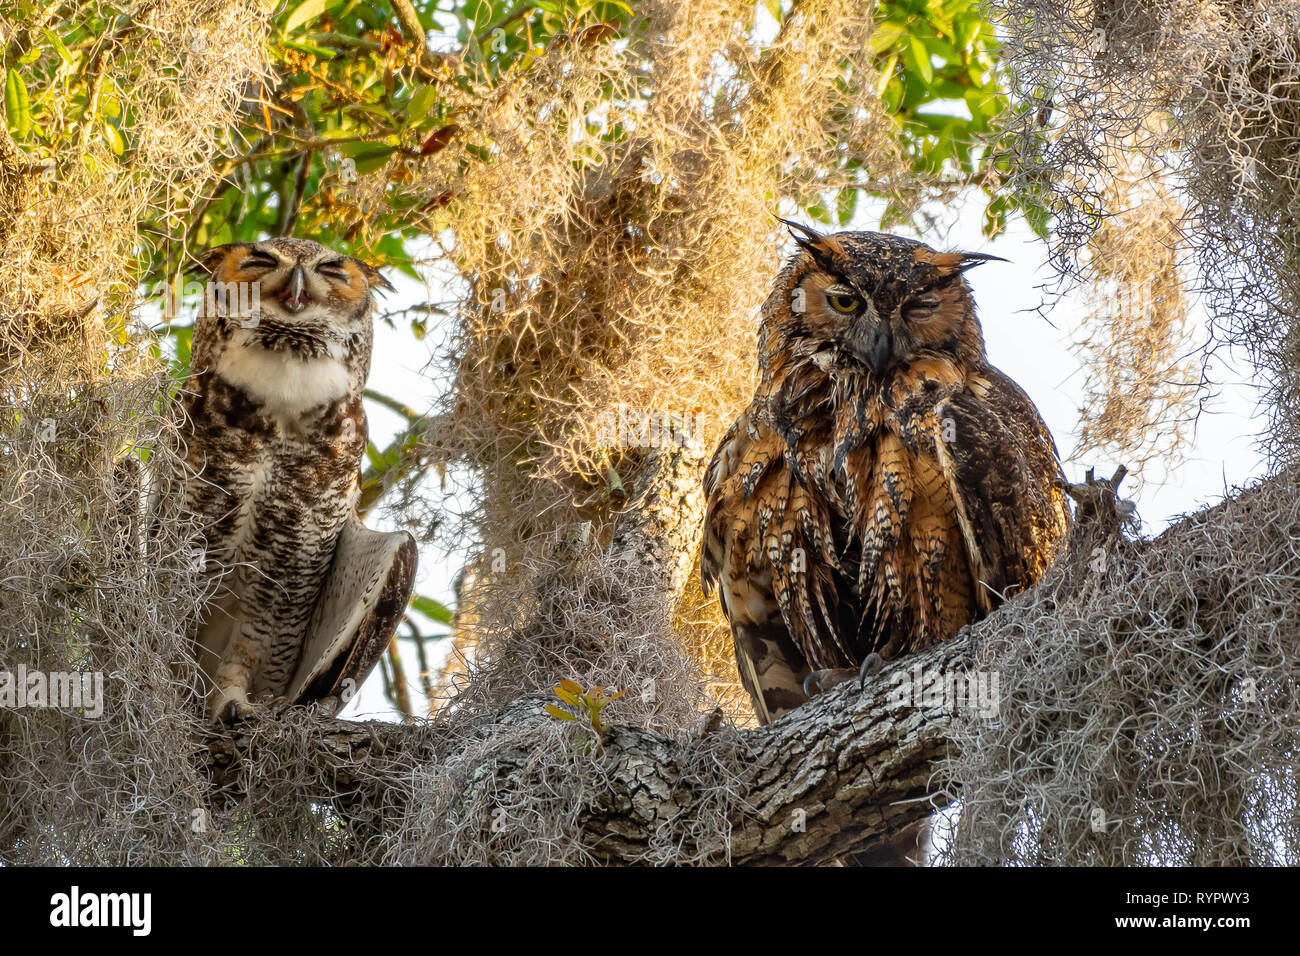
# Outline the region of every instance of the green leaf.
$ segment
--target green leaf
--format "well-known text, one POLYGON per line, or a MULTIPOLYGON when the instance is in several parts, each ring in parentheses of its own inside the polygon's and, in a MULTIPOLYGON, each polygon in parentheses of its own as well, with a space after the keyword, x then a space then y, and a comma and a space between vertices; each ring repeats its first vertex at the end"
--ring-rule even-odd
POLYGON ((1008 201, 1005 197, 997 197, 985 209, 983 228, 984 235, 989 238, 995 238, 1006 230, 1008 201))
POLYGON ((1000 94, 996 91, 990 90, 967 89, 964 94, 964 98, 972 114, 972 118, 987 120, 998 114, 1002 107, 1000 94))
POLYGON ((172 338, 175 342, 176 356, 172 364, 172 373, 174 378, 182 383, 188 377, 191 355, 193 331, 193 325, 188 326, 169 326, 164 333, 172 338))
POLYGON ((30 128, 31 118, 27 88, 22 78, 15 69, 11 68, 6 75, 5 92, 5 106, 8 125, 10 130, 16 138, 24 137, 30 128))
MULTIPOLYGON (((392 151, 393 146, 379 141, 358 139, 339 145, 339 150, 342 155, 357 158, 373 155, 380 151, 392 151)), ((355 128, 351 135, 356 135, 355 128)))
POLYGON ((948 79, 939 79, 933 84, 932 89, 937 99, 962 99, 968 91, 968 88, 948 79))
POLYGON ((360 174, 367 174, 376 172, 386 166, 389 158, 395 148, 390 146, 386 146, 381 149, 356 156, 356 171, 360 174))
POLYGON ((841 191, 836 204, 836 211, 838 222, 842 227, 846 227, 853 217, 859 197, 859 191, 854 189, 846 189, 841 191))
POLYGON ((46 37, 55 48, 59 55, 67 65, 72 65, 74 61, 72 55, 60 37, 48 28, 43 28, 43 32, 46 37))
POLYGON ((335 51, 315 45, 291 40, 286 37, 280 41, 282 45, 299 51, 309 53, 325 59, 329 59, 335 56, 335 51))
POLYGON ((892 47, 906 32, 905 27, 901 24, 893 22, 884 22, 873 32, 870 42, 872 52, 878 55, 883 53, 892 47))
POLYGON ((927 53, 946 61, 954 59, 957 55, 953 45, 946 40, 936 37, 926 37, 920 41, 927 53))
POLYGON ((359 141, 344 144, 339 147, 342 154, 353 159, 356 171, 363 174, 374 172, 384 167, 396 147, 382 142, 359 141))
POLYGON ((432 85, 422 85, 411 98, 407 107, 407 119, 409 123, 416 124, 427 116, 437 101, 437 91, 432 85))
POLYGON ((452 611, 440 602, 432 598, 421 595, 415 595, 409 603, 412 608, 430 619, 449 626, 452 619, 452 611))
POLYGON ((933 81, 933 70, 928 53, 923 42, 919 37, 913 35, 908 38, 907 59, 909 64, 927 85, 933 81))
POLYGON ((290 33, 300 26, 319 16, 327 9, 337 4, 340 0, 305 0, 296 7, 286 20, 284 28, 285 33, 290 33))
POLYGON ((958 50, 964 51, 969 50, 974 40, 979 34, 982 24, 982 19, 978 14, 966 13, 957 17, 955 21, 955 39, 954 44, 958 50))
POLYGON ((942 114, 930 114, 917 112, 912 117, 913 121, 935 135, 941 135, 947 133, 955 122, 959 122, 958 118, 942 114))

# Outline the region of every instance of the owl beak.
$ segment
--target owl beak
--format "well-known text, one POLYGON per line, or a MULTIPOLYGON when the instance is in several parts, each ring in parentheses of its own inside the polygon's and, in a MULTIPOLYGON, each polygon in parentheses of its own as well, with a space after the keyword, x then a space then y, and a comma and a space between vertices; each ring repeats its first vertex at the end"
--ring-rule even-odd
POLYGON ((877 328, 868 350, 866 359, 876 378, 880 380, 893 358, 893 338, 887 322, 880 322, 877 328))
POLYGON ((877 379, 883 378, 884 373, 893 360, 894 344, 892 332, 887 322, 876 320, 873 313, 860 315, 851 327, 844 341, 846 348, 861 362, 865 363, 872 371, 877 379))
POLYGON ((283 299, 284 306, 294 313, 301 312, 306 306, 306 280, 305 271, 300 263, 292 269, 283 299))

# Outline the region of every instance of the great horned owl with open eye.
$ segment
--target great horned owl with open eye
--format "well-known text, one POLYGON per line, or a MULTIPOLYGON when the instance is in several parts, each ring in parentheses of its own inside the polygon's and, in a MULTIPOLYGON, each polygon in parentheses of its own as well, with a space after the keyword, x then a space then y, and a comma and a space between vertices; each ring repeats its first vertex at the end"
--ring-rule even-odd
POLYGON ((209 717, 243 715, 259 700, 326 701, 335 711, 358 687, 385 649, 410 597, 416 562, 415 542, 408 533, 379 533, 362 527, 356 508, 368 428, 361 395, 369 370, 373 337, 372 288, 392 288, 374 267, 308 240, 277 238, 215 247, 198 258, 198 269, 209 277, 203 307, 194 328, 190 376, 182 397, 189 474, 184 485, 187 509, 198 516, 206 536, 205 570, 214 577, 211 600, 198 621, 196 650, 209 717))
MULTIPOLYGON (((1047 567, 1071 520, 1054 441, 1029 398, 1016 384, 988 363, 966 271, 992 256, 936 251, 921 243, 880 233, 848 232, 828 236, 791 223, 799 249, 782 271, 764 307, 758 345, 760 382, 752 402, 723 438, 705 474, 706 516, 701 562, 705 594, 716 586, 733 634, 738 668, 760 722, 767 723, 878 660, 889 660, 952 638, 962 626, 988 613, 1005 596, 1035 584, 1047 567)), ((859 864, 914 863, 923 858, 924 822, 855 858, 859 864)))
POLYGON ((706 591, 716 585, 733 632, 740 675, 764 724, 855 670, 874 654, 886 661, 953 637, 962 626, 988 613, 1004 596, 1036 583, 1068 528, 1069 511, 1055 443, 1028 396, 988 361, 966 271, 993 256, 934 250, 919 242, 880 233, 853 232, 825 235, 791 223, 800 250, 785 266, 765 304, 759 335, 759 386, 751 404, 724 437, 705 474, 707 512, 701 570, 706 591))

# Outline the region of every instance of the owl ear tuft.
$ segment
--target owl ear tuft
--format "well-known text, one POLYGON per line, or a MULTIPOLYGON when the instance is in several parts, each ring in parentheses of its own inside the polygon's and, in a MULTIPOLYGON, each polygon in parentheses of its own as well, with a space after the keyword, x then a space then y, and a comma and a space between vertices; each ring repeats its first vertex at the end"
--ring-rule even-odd
POLYGON ((396 291, 395 288, 389 280, 383 276, 378 268, 360 260, 356 260, 369 286, 373 289, 377 289, 383 291, 396 291))
POLYGON ((947 276, 959 275, 985 262, 992 261, 1007 262, 1004 258, 986 253, 964 252, 947 252, 931 253, 927 251, 918 256, 918 261, 925 262, 938 269, 940 275, 947 276))
POLYGON ((185 274, 211 276, 221 261, 229 255, 232 250, 243 247, 247 249, 248 243, 229 243, 206 249, 194 257, 184 268, 185 274))
POLYGON ((790 229, 790 234, 800 248, 810 253, 824 269, 830 270, 833 268, 833 259, 836 252, 840 251, 838 246, 833 240, 811 228, 790 220, 777 217, 778 221, 786 225, 790 229))
POLYGON ((985 253, 964 252, 960 254, 960 259, 958 265, 958 270, 963 272, 989 261, 1008 262, 1005 258, 985 253))

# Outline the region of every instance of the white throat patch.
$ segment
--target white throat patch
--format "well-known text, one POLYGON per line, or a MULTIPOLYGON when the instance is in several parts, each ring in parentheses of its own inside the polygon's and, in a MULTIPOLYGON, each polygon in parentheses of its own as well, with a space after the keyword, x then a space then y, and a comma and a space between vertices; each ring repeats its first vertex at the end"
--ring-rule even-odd
POLYGON ((293 418, 311 408, 334 401, 349 393, 348 371, 338 355, 305 358, 289 351, 272 351, 250 341, 250 331, 236 327, 217 365, 216 374, 228 383, 241 389, 270 413, 293 418))

